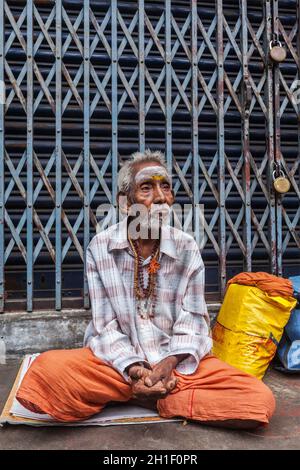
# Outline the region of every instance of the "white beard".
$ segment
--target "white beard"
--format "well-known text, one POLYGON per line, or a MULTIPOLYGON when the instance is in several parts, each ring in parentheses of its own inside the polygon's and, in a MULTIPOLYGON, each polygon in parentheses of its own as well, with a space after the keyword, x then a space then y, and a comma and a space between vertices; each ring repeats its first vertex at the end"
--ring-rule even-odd
POLYGON ((131 238, 135 239, 139 238, 144 239, 152 238, 150 239, 158 239, 159 237, 160 228, 170 223, 171 209, 169 205, 165 203, 166 204, 152 204, 149 210, 144 205, 138 204, 133 204, 129 209, 128 215, 133 217, 133 219, 130 223, 128 227, 129 234, 131 238))
POLYGON ((152 204, 150 209, 145 215, 145 217, 141 217, 140 221, 141 229, 142 233, 150 228, 151 232, 151 238, 158 239, 159 237, 159 231, 161 227, 170 224, 171 207, 167 204, 152 204))

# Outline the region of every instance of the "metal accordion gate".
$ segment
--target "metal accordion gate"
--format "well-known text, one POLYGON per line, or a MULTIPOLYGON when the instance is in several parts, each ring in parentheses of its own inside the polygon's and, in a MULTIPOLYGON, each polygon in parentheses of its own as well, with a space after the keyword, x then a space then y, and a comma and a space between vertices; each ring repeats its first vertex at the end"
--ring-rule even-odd
POLYGON ((202 254, 206 268, 206 294, 208 299, 221 299, 228 278, 243 270, 265 271, 286 275, 299 273, 300 257, 300 208, 299 105, 296 99, 300 68, 299 5, 297 0, 217 0, 213 1, 179 0, 128 1, 106 0, 0 1, 0 84, 5 83, 5 95, 0 106, 0 311, 75 308, 89 308, 88 287, 85 272, 85 250, 97 227, 97 206, 116 203, 118 165, 134 151, 148 148, 163 150, 172 171, 177 203, 204 204, 204 235, 202 254), (276 178, 282 171, 291 183, 290 191, 282 196, 273 190, 273 171, 276 178), (284 44, 288 57, 278 64, 270 59, 270 49, 279 42, 284 44))

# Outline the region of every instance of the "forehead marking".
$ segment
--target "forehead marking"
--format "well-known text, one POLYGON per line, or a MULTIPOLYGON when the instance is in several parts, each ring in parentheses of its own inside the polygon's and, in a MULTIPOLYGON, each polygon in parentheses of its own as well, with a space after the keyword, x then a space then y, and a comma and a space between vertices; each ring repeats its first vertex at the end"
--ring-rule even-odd
POLYGON ((161 175, 154 175, 153 174, 152 179, 157 180, 161 180, 165 178, 161 175))
POLYGON ((161 180, 165 178, 166 180, 170 182, 170 178, 167 172, 163 167, 159 166, 150 166, 152 167, 147 167, 142 169, 135 175, 135 179, 137 183, 150 178, 156 180, 161 180))

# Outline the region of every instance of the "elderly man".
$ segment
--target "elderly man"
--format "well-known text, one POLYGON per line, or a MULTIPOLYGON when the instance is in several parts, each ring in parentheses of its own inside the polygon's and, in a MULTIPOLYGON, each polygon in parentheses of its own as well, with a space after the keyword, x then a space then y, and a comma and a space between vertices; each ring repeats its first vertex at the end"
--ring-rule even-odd
POLYGON ((251 428, 268 423, 274 411, 274 398, 270 389, 259 380, 232 367, 214 357, 210 352, 212 346, 207 309, 204 297, 204 265, 197 245, 191 236, 166 224, 168 212, 174 201, 171 179, 162 155, 158 152, 147 151, 143 154, 138 153, 125 163, 119 174, 119 202, 126 217, 119 223, 97 234, 90 242, 87 252, 87 273, 93 318, 86 331, 83 349, 49 351, 38 356, 24 378, 16 398, 25 406, 33 411, 47 413, 59 421, 81 420, 101 411, 108 402, 133 402, 156 408, 161 416, 166 418, 178 416, 208 424, 240 428, 251 428))

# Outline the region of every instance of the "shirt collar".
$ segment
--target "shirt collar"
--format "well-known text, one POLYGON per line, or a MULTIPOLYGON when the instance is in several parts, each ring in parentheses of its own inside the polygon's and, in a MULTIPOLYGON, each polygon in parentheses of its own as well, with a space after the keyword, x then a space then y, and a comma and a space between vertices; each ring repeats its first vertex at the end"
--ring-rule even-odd
MULTIPOLYGON (((115 229, 108 243, 108 251, 118 249, 122 249, 129 248, 130 245, 127 236, 127 216, 122 221, 117 224, 115 229)), ((162 227, 161 234, 160 252, 165 254, 172 258, 176 259, 178 258, 175 240, 174 239, 174 232, 172 232, 170 224, 162 227)))

